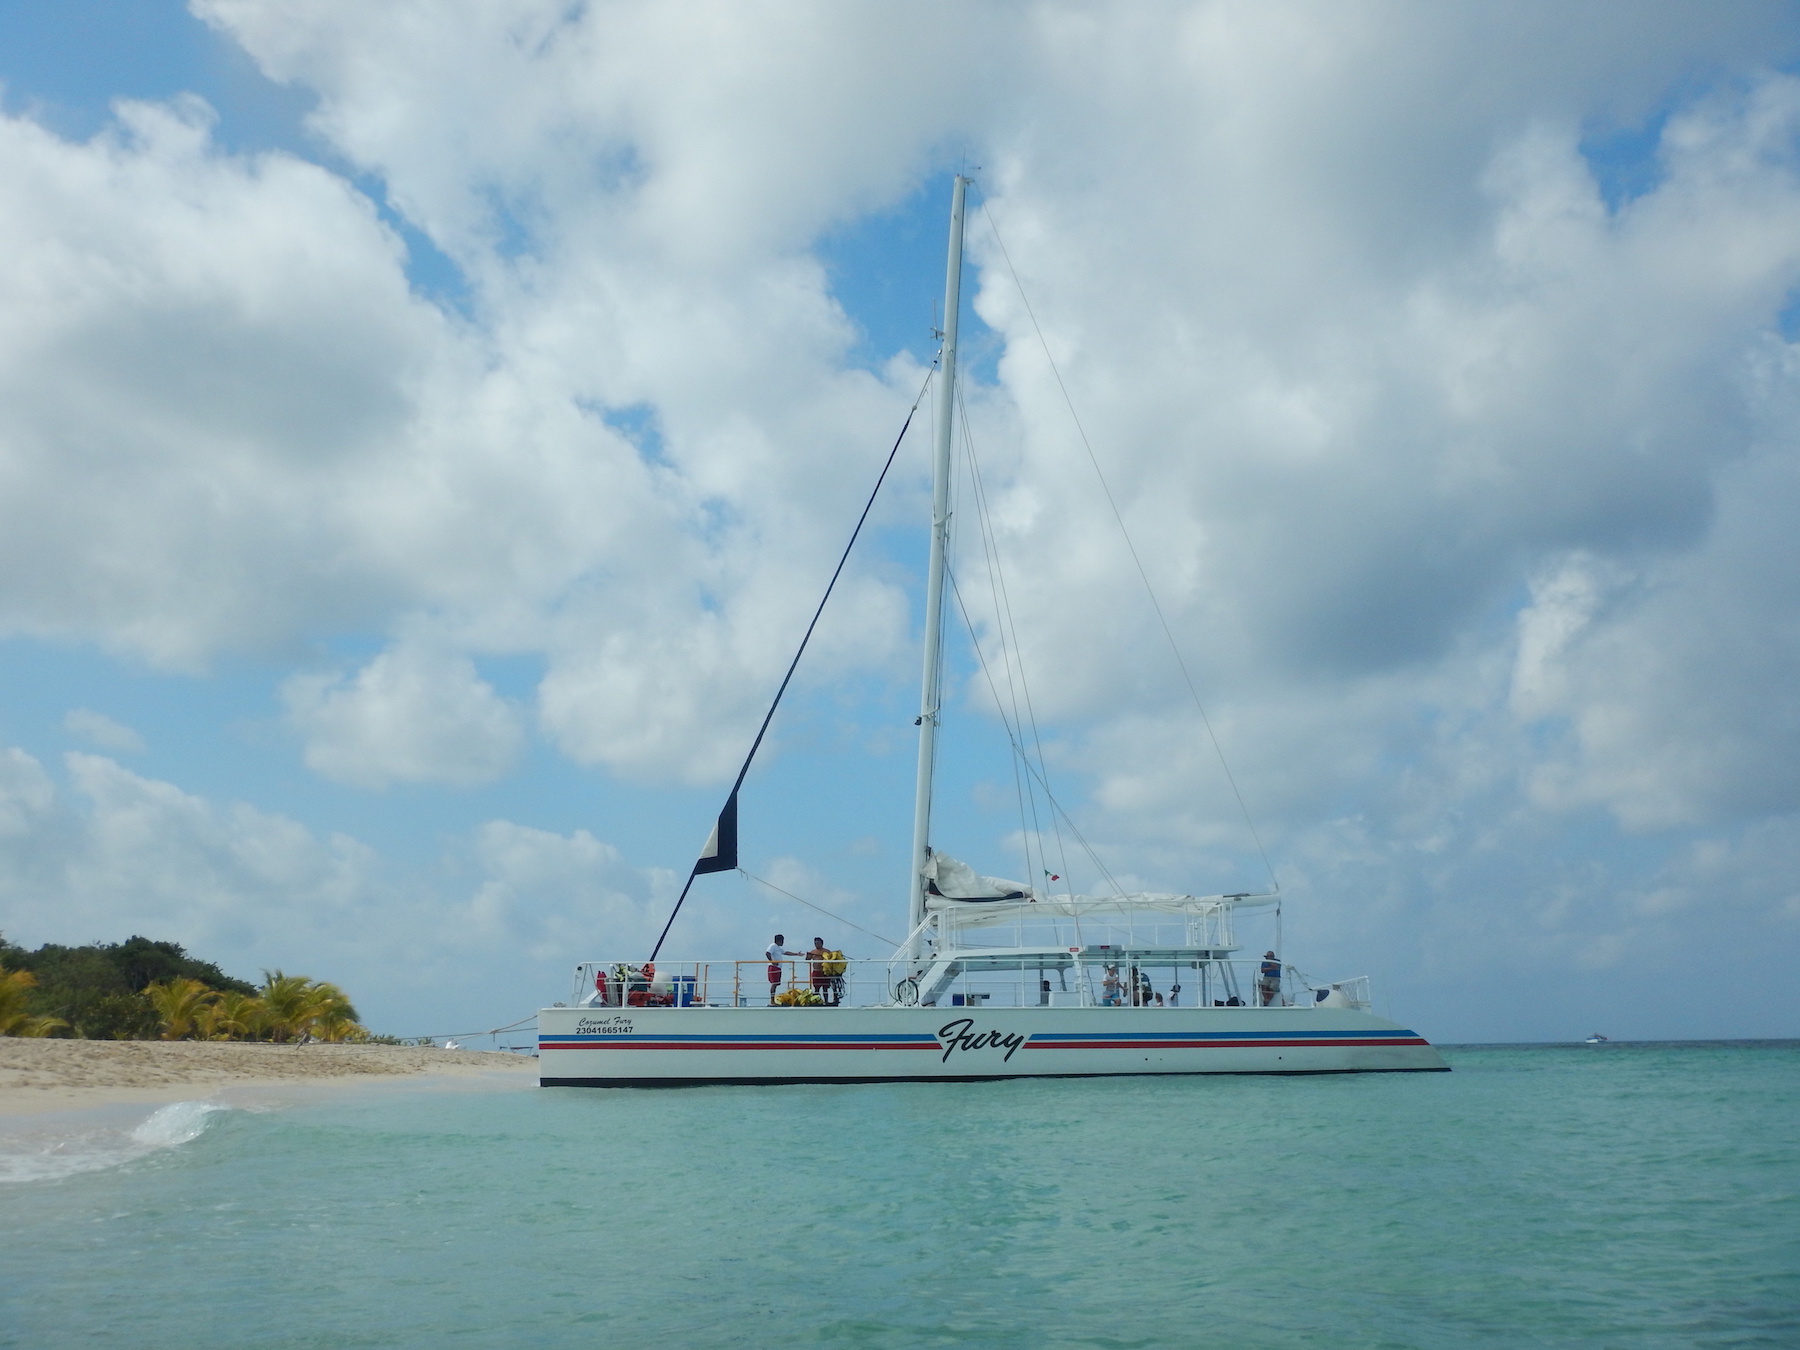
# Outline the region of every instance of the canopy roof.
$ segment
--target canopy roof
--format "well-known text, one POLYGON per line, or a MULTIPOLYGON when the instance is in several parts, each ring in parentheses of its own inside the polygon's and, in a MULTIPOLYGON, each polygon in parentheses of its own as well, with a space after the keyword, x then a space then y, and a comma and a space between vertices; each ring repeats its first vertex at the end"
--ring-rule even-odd
POLYGON ((1062 918, 1122 922, 1150 913, 1188 915, 1227 909, 1266 907, 1280 899, 1276 893, 1201 896, 1171 893, 1136 893, 1110 896, 1027 894, 1026 898, 964 899, 936 896, 928 897, 928 912, 951 918, 958 927, 977 927, 1062 918))

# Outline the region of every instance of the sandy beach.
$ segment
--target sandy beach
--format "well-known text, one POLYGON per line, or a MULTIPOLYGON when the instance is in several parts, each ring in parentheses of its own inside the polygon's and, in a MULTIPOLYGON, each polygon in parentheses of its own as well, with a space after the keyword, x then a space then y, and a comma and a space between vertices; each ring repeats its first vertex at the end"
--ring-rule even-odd
POLYGON ((0 1117, 138 1103, 152 1105, 208 1095, 224 1089, 286 1086, 407 1076, 536 1075, 537 1060, 511 1053, 372 1045, 276 1045, 263 1043, 98 1041, 0 1037, 0 1117))

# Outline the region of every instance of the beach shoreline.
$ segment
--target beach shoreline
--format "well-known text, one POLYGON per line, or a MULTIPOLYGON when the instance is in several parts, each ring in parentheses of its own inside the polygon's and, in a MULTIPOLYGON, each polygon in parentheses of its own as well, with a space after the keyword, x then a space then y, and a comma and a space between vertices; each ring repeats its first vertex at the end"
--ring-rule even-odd
POLYGON ((502 1084, 536 1079, 536 1059, 506 1052, 356 1044, 281 1045, 238 1042, 97 1041, 0 1037, 0 1119, 121 1106, 154 1107, 240 1089, 281 1089, 437 1078, 491 1078, 502 1084))

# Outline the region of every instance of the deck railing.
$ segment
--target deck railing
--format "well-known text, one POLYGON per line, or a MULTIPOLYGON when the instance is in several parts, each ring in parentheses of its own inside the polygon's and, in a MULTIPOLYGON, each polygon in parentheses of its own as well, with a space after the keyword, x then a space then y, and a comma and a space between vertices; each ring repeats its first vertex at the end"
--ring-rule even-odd
MULTIPOLYGON (((761 959, 657 963, 647 978, 641 964, 588 962, 577 966, 571 1004, 586 1007, 764 1007, 775 1005, 868 1007, 918 1003, 923 960, 909 971, 887 960, 845 960, 841 974, 792 957, 773 964, 761 959)), ((1135 1007, 1256 1006, 1261 1000, 1258 979, 1260 961, 1220 960, 1159 965, 1148 962, 1111 964, 1072 956, 1058 965, 1039 965, 1025 957, 1016 968, 971 970, 958 975, 939 991, 935 1007, 1135 1007)), ((1330 1006, 1370 1008, 1368 976, 1317 985, 1289 965, 1273 1001, 1276 1006, 1310 1006, 1326 1000, 1330 1006)))
POLYGON ((1129 901, 1107 907, 1104 914, 1092 912, 1079 917, 1044 912, 1031 907, 1013 907, 1006 922, 994 922, 978 909, 965 912, 950 909, 933 915, 928 924, 944 945, 961 949, 985 946, 1023 947, 1034 946, 1068 947, 1106 944, 1125 946, 1157 945, 1223 948, 1235 947, 1234 923, 1235 907, 1226 903, 1198 903, 1179 915, 1156 905, 1137 905, 1129 901))

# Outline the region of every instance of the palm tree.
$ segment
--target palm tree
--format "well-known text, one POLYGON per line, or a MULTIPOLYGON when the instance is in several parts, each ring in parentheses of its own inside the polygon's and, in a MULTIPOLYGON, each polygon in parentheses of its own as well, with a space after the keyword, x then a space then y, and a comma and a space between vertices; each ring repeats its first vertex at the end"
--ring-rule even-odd
POLYGON ((272 1040, 283 1043, 304 1034, 312 1019, 309 995, 313 982, 304 976, 290 976, 279 970, 266 971, 260 999, 266 1011, 266 1027, 272 1040))
POLYGON ((217 993, 201 982, 190 978, 179 978, 166 983, 151 983, 143 991, 164 1026, 160 1038, 167 1040, 182 1040, 196 1034, 197 1026, 207 1009, 218 997, 217 993))
POLYGON ((198 1021, 199 1034, 207 1040, 253 1040, 260 1034, 267 1021, 266 1010, 262 1000, 254 995, 228 991, 220 994, 217 999, 203 1010, 198 1021))
POLYGON ((0 966, 0 1035, 24 1037, 44 1037, 67 1026, 64 1020, 53 1017, 33 1015, 27 1012, 28 991, 37 984, 35 975, 27 970, 8 971, 0 966))
POLYGON ((342 990, 333 984, 321 981, 313 986, 313 999, 316 1010, 316 1019, 312 1027, 313 1033, 323 1040, 333 1042, 367 1038, 368 1032, 358 1023, 356 1011, 342 990))
POLYGON ((364 1031, 357 1022, 356 1011, 343 991, 336 985, 278 971, 266 972, 261 1000, 267 1011, 267 1025, 273 1040, 285 1041, 310 1035, 333 1041, 348 1039, 364 1031))

